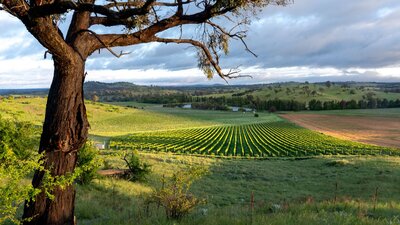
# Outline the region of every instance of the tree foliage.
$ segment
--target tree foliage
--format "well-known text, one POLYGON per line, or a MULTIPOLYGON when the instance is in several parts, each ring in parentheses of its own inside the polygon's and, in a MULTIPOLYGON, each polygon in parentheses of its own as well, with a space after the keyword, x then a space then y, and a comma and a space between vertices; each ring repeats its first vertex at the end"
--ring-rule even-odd
POLYGON ((26 123, 16 122, 9 120, 4 120, 0 118, 0 225, 7 221, 12 223, 19 224, 20 222, 17 215, 17 210, 26 200, 34 198, 40 191, 24 180, 35 171, 34 170, 41 168, 41 163, 39 160, 39 155, 33 152, 36 146, 35 131, 32 125, 26 123))
POLYGON ((31 218, 20 219, 17 213, 19 207, 22 207, 25 202, 33 200, 37 195, 43 192, 50 199, 54 198, 53 194, 54 188, 58 187, 63 188, 77 180, 81 183, 85 184, 91 181, 97 168, 99 167, 100 163, 96 158, 97 152, 91 143, 86 144, 80 153, 78 164, 78 168, 73 174, 69 174, 65 176, 51 176, 48 170, 43 167, 43 155, 36 152, 38 144, 38 129, 29 123, 6 120, 0 118, 0 224, 7 222, 18 224, 24 221, 30 220, 31 218), (42 188, 35 188, 27 179, 31 177, 34 171, 41 171, 45 174, 43 181, 42 188))
POLYGON ((151 166, 148 164, 144 162, 142 162, 139 156, 139 152, 135 150, 129 153, 124 154, 123 159, 127 165, 128 169, 127 173, 125 175, 128 180, 135 181, 141 181, 145 180, 145 176, 149 174, 151 170, 151 166))
POLYGON ((102 162, 98 157, 99 151, 94 145, 93 142, 88 142, 79 150, 78 155, 77 166, 76 170, 79 174, 77 177, 77 182, 83 185, 86 185, 90 183, 97 175, 97 171, 103 163, 102 162))

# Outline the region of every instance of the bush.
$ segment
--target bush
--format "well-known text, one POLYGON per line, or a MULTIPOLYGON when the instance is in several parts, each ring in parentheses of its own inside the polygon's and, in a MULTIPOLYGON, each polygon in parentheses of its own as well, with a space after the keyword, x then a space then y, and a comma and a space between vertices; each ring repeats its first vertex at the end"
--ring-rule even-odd
POLYGON ((173 174, 172 178, 166 179, 164 176, 162 182, 163 183, 162 187, 154 192, 151 196, 150 201, 155 202, 165 208, 166 215, 168 219, 179 219, 186 215, 193 209, 200 204, 206 202, 202 199, 197 199, 189 190, 193 182, 201 177, 206 174, 207 170, 201 167, 193 167, 188 169, 179 171, 173 174))
POLYGON ((105 170, 112 169, 113 168, 111 162, 108 160, 104 160, 103 163, 103 169, 105 170))
POLYGON ((99 151, 94 145, 92 142, 87 142, 78 152, 77 166, 75 170, 79 172, 79 175, 76 180, 79 184, 86 185, 90 183, 97 175, 97 171, 102 164, 102 162, 98 157, 99 151))
POLYGON ((0 116, 0 154, 5 151, 5 145, 12 150, 16 157, 20 160, 26 160, 30 158, 35 151, 38 145, 38 132, 31 124, 23 122, 16 122, 9 120, 3 120, 0 116))
POLYGON ((22 206, 26 200, 31 200, 41 191, 34 188, 30 183, 28 184, 23 183, 27 176, 31 175, 34 171, 43 168, 39 162, 40 155, 35 152, 37 140, 35 137, 35 131, 33 126, 29 124, 16 122, 8 120, 2 120, 0 116, 0 224, 11 222, 15 224, 20 224, 21 221, 17 218, 17 209, 22 206))
POLYGON ((134 181, 141 181, 145 180, 146 175, 150 173, 151 169, 149 164, 141 162, 138 151, 135 150, 130 153, 126 154, 125 154, 123 159, 126 163, 128 170, 125 176, 127 180, 134 181))
POLYGON ((353 164, 349 161, 345 159, 340 159, 338 160, 330 161, 325 164, 328 166, 332 166, 337 167, 350 165, 353 164))

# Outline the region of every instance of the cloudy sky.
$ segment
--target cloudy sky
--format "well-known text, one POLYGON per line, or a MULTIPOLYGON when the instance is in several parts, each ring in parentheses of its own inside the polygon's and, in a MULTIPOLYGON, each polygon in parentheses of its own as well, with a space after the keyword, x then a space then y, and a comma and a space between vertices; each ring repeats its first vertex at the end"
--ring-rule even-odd
MULTIPOLYGON (((391 81, 400 82, 400 0, 295 0, 294 4, 284 7, 271 6, 262 11, 250 26, 247 40, 248 46, 259 56, 256 58, 246 52, 239 42, 231 42, 230 54, 222 59, 222 67, 227 69, 239 66, 242 74, 250 75, 254 78, 243 78, 230 81, 231 84, 246 84, 291 81, 391 81)), ((126 48, 131 54, 118 59, 105 52, 101 54, 94 53, 87 63, 88 79, 106 82, 127 81, 139 84, 168 85, 209 84, 224 83, 220 78, 208 80, 197 67, 196 53, 194 49, 179 45, 154 43, 126 48)), ((0 11, 0 88, 28 88, 49 87, 52 78, 53 68, 51 59, 43 59, 45 49, 34 40, 20 22, 4 12, 0 11)))

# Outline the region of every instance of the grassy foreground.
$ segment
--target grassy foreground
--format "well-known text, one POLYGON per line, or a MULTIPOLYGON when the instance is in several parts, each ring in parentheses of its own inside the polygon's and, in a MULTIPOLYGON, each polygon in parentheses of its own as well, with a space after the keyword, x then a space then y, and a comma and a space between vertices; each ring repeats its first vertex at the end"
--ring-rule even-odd
MULTIPOLYGON (((397 186, 400 182, 400 157, 324 157, 305 160, 233 160, 174 155, 166 153, 151 154, 143 152, 142 157, 149 163, 153 165, 152 172, 146 183, 134 183, 114 178, 103 178, 95 180, 93 184, 86 186, 78 186, 76 215, 80 224, 238 224, 399 224, 400 200, 400 190, 397 186), (193 184, 192 191, 198 196, 207 200, 205 204, 198 207, 188 216, 179 221, 168 221, 162 208, 158 208, 155 204, 148 206, 145 202, 147 197, 155 187, 161 185, 160 179, 163 175, 168 176, 178 169, 195 165, 200 165, 208 168, 209 173, 193 184), (254 196, 253 205, 251 201, 252 192, 254 196)), ((119 156, 107 154, 102 156, 113 168, 123 168, 124 166, 119 156)))

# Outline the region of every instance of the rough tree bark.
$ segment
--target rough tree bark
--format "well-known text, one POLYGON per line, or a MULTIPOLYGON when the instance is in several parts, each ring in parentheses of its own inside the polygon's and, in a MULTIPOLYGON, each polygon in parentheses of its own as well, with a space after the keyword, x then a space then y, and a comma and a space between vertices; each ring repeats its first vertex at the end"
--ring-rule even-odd
MULTIPOLYGON (((60 59, 54 58, 54 78, 49 93, 46 109, 46 114, 40 144, 40 152, 44 152, 45 156, 45 168, 50 171, 51 176, 61 176, 73 172, 77 161, 77 152, 85 142, 87 138, 89 125, 86 114, 83 95, 84 69, 84 64, 83 60, 76 56, 72 56, 68 59, 67 57, 60 59)), ((32 220, 24 222, 25 225, 38 224, 48 224, 57 225, 74 224, 74 208, 75 190, 72 184, 63 189, 59 187, 55 187, 51 192, 54 196, 54 200, 50 200, 43 192, 38 195, 34 202, 29 202, 25 209, 23 218, 32 218, 32 220)), ((43 181, 44 172, 36 172, 34 176, 33 183, 34 187, 40 188, 43 181)))

